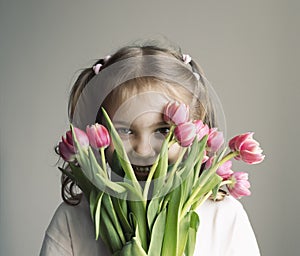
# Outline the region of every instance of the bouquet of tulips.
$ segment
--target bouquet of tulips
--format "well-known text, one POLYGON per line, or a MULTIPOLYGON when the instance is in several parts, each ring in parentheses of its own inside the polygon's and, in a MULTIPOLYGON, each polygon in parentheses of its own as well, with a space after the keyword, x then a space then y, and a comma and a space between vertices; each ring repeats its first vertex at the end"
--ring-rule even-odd
POLYGON ((232 163, 230 159, 234 158, 250 164, 260 163, 264 158, 258 142, 253 139, 253 133, 246 133, 235 137, 230 140, 227 147, 221 150, 224 143, 223 134, 215 128, 210 128, 200 120, 189 121, 189 106, 176 102, 169 102, 164 108, 164 120, 170 124, 170 130, 162 145, 160 153, 153 165, 143 186, 141 186, 135 175, 121 140, 107 113, 103 110, 108 130, 103 125, 95 124, 86 128, 86 133, 71 125, 71 128, 59 144, 59 152, 68 165, 60 170, 74 180, 89 201, 91 215, 95 225, 96 239, 100 236, 110 250, 113 255, 165 255, 193 255, 196 241, 196 235, 199 224, 199 217, 194 210, 209 198, 216 198, 218 192, 222 186, 227 186, 229 192, 236 198, 250 194, 249 187, 248 174, 241 172, 232 172, 231 167, 232 163), (105 149, 110 143, 114 145, 117 162, 124 172, 124 180, 116 182, 111 180, 106 169, 105 149), (168 165, 168 149, 174 143, 178 143, 183 149, 175 163, 168 165), (99 163, 92 148, 99 152, 99 163))

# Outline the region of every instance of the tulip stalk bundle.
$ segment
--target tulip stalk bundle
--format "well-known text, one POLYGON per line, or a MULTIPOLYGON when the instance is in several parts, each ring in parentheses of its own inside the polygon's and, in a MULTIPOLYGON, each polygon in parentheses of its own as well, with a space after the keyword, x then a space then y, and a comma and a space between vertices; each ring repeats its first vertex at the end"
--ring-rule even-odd
POLYGON ((147 255, 151 256, 162 255, 166 256, 183 255, 193 255, 196 241, 196 235, 200 220, 195 210, 208 198, 216 198, 221 187, 226 186, 230 194, 236 198, 243 196, 250 195, 248 173, 231 171, 232 158, 251 164, 260 163, 265 158, 257 141, 253 140, 253 133, 246 133, 235 137, 230 140, 227 147, 221 150, 224 141, 222 133, 215 128, 210 128, 200 120, 189 121, 189 109, 186 105, 175 102, 169 102, 164 108, 164 121, 170 124, 170 131, 164 141, 159 155, 153 164, 145 183, 141 186, 135 175, 121 140, 108 115, 103 108, 104 116, 107 122, 108 131, 104 126, 97 124, 87 127, 86 133, 71 125, 71 129, 59 144, 59 152, 68 165, 60 170, 77 183, 89 202, 91 215, 95 225, 96 240, 100 236, 113 255, 147 255), (110 179, 106 169, 106 163, 104 149, 113 143, 118 162, 125 174, 123 181, 114 182, 110 179), (168 150, 176 142, 182 147, 178 158, 175 163, 168 164, 168 150), (92 148, 98 149, 101 160, 99 165, 92 148))

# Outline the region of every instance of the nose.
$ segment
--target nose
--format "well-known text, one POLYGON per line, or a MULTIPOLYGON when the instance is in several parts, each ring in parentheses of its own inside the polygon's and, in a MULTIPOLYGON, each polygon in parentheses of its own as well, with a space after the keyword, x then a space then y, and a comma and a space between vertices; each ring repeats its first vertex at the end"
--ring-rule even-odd
POLYGON ((131 141, 131 145, 133 150, 133 155, 134 155, 138 157, 151 157, 155 156, 155 151, 152 144, 151 143, 150 136, 144 135, 143 136, 139 136, 131 141))

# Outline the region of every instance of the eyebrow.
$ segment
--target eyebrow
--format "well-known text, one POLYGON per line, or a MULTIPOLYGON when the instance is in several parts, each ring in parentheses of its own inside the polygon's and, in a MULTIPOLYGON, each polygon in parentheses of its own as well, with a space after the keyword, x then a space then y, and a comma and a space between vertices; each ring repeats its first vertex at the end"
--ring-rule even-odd
MULTIPOLYGON (((132 126, 130 125, 131 124, 125 121, 117 120, 118 121, 113 121, 113 124, 116 125, 122 125, 128 127, 132 126)), ((163 121, 155 123, 153 123, 150 127, 165 126, 170 126, 169 124, 163 121)))

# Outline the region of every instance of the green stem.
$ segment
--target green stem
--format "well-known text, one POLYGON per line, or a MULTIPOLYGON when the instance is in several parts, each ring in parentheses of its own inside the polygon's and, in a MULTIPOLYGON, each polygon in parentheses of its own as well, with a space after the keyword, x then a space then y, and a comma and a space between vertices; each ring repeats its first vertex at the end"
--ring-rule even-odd
POLYGON ((105 158, 104 147, 101 147, 100 150, 102 165, 102 167, 104 171, 105 177, 108 178, 106 167, 106 162, 105 158))
MULTIPOLYGON (((155 162, 152 166, 148 175, 145 185, 143 193, 143 198, 146 199, 147 199, 148 194, 151 182, 160 158, 161 156, 161 151, 157 158, 155 162)), ((172 142, 172 140, 170 143, 170 140, 173 134, 175 127, 176 126, 172 126, 171 125, 170 130, 164 142, 164 143, 168 143, 168 145, 169 147, 172 142)))
POLYGON ((178 166, 181 162, 186 152, 187 148, 186 146, 185 148, 183 148, 180 154, 173 167, 172 168, 171 172, 170 173, 169 178, 172 178, 174 175, 176 171, 178 166))
POLYGON ((177 142, 175 141, 177 140, 173 139, 168 143, 168 148, 169 148, 174 144, 177 142))
POLYGON ((152 178, 155 172, 156 168, 157 167, 160 155, 159 155, 156 160, 154 164, 153 164, 151 168, 148 176, 146 181, 143 193, 143 197, 146 201, 148 194, 152 178))
POLYGON ((194 206, 191 208, 195 208, 194 209, 199 207, 211 196, 212 192, 213 191, 209 191, 205 196, 200 199, 202 200, 199 200, 199 201, 195 207, 194 206))
POLYGON ((220 187, 228 184, 232 184, 234 182, 231 180, 226 180, 222 182, 221 181, 220 187))
POLYGON ((223 159, 218 162, 210 169, 201 182, 194 191, 191 195, 188 200, 184 205, 181 215, 182 216, 184 216, 194 202, 194 200, 197 196, 197 195, 203 186, 216 171, 218 168, 226 162, 239 154, 239 152, 235 151, 233 152, 229 152, 223 159))
MULTIPOLYGON (((203 197, 198 201, 196 205, 192 205, 192 208, 193 210, 199 207, 211 196, 212 192, 212 190, 210 191, 203 197)), ((226 180, 220 183, 220 187, 221 187, 227 184, 231 184, 232 182, 232 180, 226 180)))

